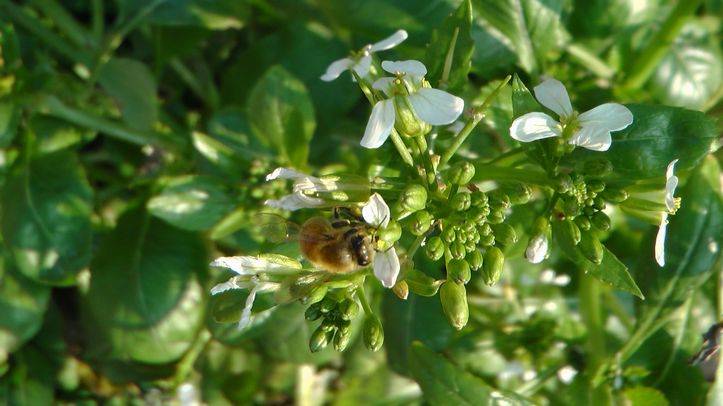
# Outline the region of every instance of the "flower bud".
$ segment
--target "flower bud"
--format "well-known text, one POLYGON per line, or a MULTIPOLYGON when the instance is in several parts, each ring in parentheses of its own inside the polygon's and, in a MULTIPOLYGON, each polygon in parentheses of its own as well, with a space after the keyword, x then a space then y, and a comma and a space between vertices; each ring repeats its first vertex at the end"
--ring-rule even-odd
POLYGON ((581 237, 580 229, 578 227, 574 222, 568 219, 562 221, 561 231, 569 240, 573 245, 577 245, 580 241, 581 237))
POLYGON ((396 96, 393 100, 395 108, 396 117, 395 122, 395 127, 401 135, 412 137, 422 136, 425 135, 431 131, 431 125, 419 119, 407 96, 396 96))
POLYGON ((601 210, 605 209, 606 206, 605 201, 602 197, 599 196, 594 199, 593 208, 594 206, 597 210, 601 210))
POLYGON ((574 220, 576 224, 581 231, 586 231, 590 230, 591 226, 591 223, 588 217, 583 216, 579 216, 574 220))
POLYGON ((313 304, 321 301, 325 296, 328 290, 328 285, 320 285, 311 289, 308 295, 301 299, 302 304, 313 304))
POLYGON ((504 213, 500 210, 495 210, 490 213, 487 218, 487 222, 491 224, 499 224, 505 221, 505 217, 504 213))
POLYGON ((471 275, 470 266, 465 260, 461 259, 452 259, 446 264, 447 275, 447 279, 454 281, 458 283, 465 284, 470 281, 471 275))
POLYGON ((625 190, 621 189, 606 188, 605 190, 601 192, 600 196, 606 200, 615 203, 620 203, 626 200, 630 196, 625 190))
POLYGON ((546 234, 541 233, 532 236, 529 241, 525 254, 526 259, 531 263, 535 264, 540 263, 547 257, 549 249, 549 240, 546 234))
POLYGON ((470 266, 471 270, 476 271, 482 267, 483 261, 483 257, 480 251, 476 249, 472 250, 474 251, 469 252, 465 259, 470 266))
POLYGON ((378 230, 377 237, 378 235, 378 241, 383 243, 377 248, 382 251, 385 250, 394 245, 395 242, 398 241, 401 236, 402 230, 400 224, 396 221, 393 220, 388 223, 387 227, 378 230))
POLYGON ((592 216, 592 223, 597 229, 601 231, 605 231, 609 230, 611 225, 611 221, 609 217, 604 213, 600 211, 596 213, 592 216))
POLYGON ((488 204, 489 200, 488 195, 481 191, 476 191, 471 193, 472 203, 473 206, 478 207, 486 207, 488 204))
POLYGON ((598 178, 607 176, 612 173, 613 167, 610 161, 604 158, 598 158, 589 160, 584 164, 583 169, 584 173, 598 178))
POLYGON ((571 190, 574 186, 572 179, 568 174, 562 174, 557 177, 556 182, 557 180, 556 190, 558 193, 565 194, 571 190))
POLYGON ((406 211, 411 213, 425 208, 428 195, 427 190, 422 185, 416 184, 411 184, 404 189, 400 196, 399 201, 401 208, 406 211))
POLYGON ((412 234, 416 236, 420 236, 426 233, 430 228, 434 218, 427 210, 421 210, 414 213, 412 217, 411 226, 411 230, 412 234))
POLYGON ((484 281, 487 285, 492 286, 500 279, 502 272, 505 258, 503 252, 498 248, 494 246, 487 248, 483 265, 483 275, 484 281))
POLYGON ((443 242, 441 238, 436 235, 428 240, 425 249, 428 257, 434 261, 439 260, 444 254, 445 247, 443 242))
POLYGON ((365 318, 363 328, 363 340, 366 347, 370 350, 375 352, 380 349, 384 341, 384 335, 383 328, 379 319, 376 315, 370 314, 365 318))
POLYGON ((571 196, 563 197, 563 210, 566 215, 572 217, 576 216, 579 212, 580 206, 576 198, 571 196))
POLYGON ((496 241, 508 247, 516 243, 517 241, 517 236, 515 231, 513 227, 506 223, 500 223, 492 226, 496 241))
POLYGON ((506 209, 510 207, 511 205, 510 197, 500 189, 492 190, 489 194, 489 206, 495 211, 501 211, 506 209))
POLYGON ((328 344, 330 336, 327 331, 323 330, 321 326, 315 330, 312 334, 309 341, 309 348, 312 353, 317 352, 325 348, 328 344))
POLYGON ((442 232, 441 235, 442 240, 448 244, 449 244, 455 241, 456 237, 456 235, 455 228, 450 225, 448 223, 442 232))
POLYGON ((470 208, 471 204, 471 198, 469 193, 456 193, 450 200, 449 204, 452 209, 456 211, 464 211, 470 208))
POLYGON ((467 300, 465 285, 448 280, 440 287, 440 300, 442 305, 443 311, 449 322, 455 329, 460 330, 467 324, 469 316, 469 310, 467 300))
POLYGON ((415 269, 411 269, 406 275, 405 280, 410 291, 418 295, 428 297, 436 295, 442 282, 431 277, 419 270, 415 269))
POLYGON ((313 321, 319 319, 322 315, 321 308, 321 304, 319 303, 314 303, 306 309, 305 314, 305 319, 308 321, 313 321))
POLYGON ((509 183, 502 186, 501 189, 509 198, 511 204, 515 205, 520 204, 524 204, 529 202, 532 192, 531 188, 527 185, 519 182, 509 183))
POLYGON ((449 245, 450 254, 451 254, 453 258, 459 259, 463 259, 465 257, 466 253, 466 249, 464 243, 460 240, 458 239, 449 245))
POLYGON ((335 309, 338 304, 338 302, 330 297, 325 297, 320 303, 320 311, 324 314, 326 314, 330 312, 334 309, 335 309))
POLYGON ((595 234, 591 232, 584 232, 580 241, 578 247, 584 256, 592 262, 599 265, 602 261, 604 253, 603 247, 601 243, 595 234))
POLYGON ((340 303, 338 307, 339 314, 342 320, 353 320, 358 315, 359 311, 359 305, 354 300, 347 298, 340 303))
POLYGON ((450 183, 458 185, 466 185, 471 181, 475 174, 475 169, 474 165, 467 161, 461 161, 454 164, 450 169, 448 173, 448 179, 450 183))
POLYGON ((392 287, 392 291, 399 299, 403 300, 407 300, 409 292, 409 288, 407 282, 403 280, 396 282, 396 284, 392 287))
POLYGON ((351 330, 348 328, 344 329, 340 329, 335 333, 333 343, 335 351, 339 352, 343 352, 349 344, 351 336, 351 330))
POLYGON ((480 239, 479 244, 483 246, 489 246, 494 245, 495 241, 495 237, 494 234, 489 233, 491 234, 484 235, 480 237, 480 239))
POLYGON ((598 193, 602 192, 605 188, 605 186, 606 186, 604 182, 599 180, 591 180, 587 182, 587 187, 591 192, 598 193))
POLYGON ((333 318, 329 317, 330 318, 325 318, 320 325, 319 328, 327 332, 333 332, 337 327, 336 321, 333 318))

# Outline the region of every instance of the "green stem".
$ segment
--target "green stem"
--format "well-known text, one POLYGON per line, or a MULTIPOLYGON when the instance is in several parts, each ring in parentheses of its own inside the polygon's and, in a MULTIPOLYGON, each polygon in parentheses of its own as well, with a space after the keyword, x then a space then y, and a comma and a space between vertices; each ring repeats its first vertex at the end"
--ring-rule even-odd
POLYGON ((397 131, 393 128, 391 131, 390 137, 401 157, 406 164, 410 166, 414 166, 414 162, 412 157, 409 151, 397 131))
POLYGON ((104 18, 104 9, 103 0, 91 0, 92 18, 92 34, 95 39, 96 43, 101 43, 103 35, 105 25, 104 18))
POLYGON ((615 75, 615 71, 596 55, 583 46, 578 44, 571 43, 566 48, 566 50, 574 60, 576 60, 583 66, 599 77, 607 79, 611 79, 615 75))
POLYGON ((482 164, 477 164, 475 167, 475 174, 473 181, 491 180, 500 181, 518 181, 524 183, 534 184, 540 186, 555 187, 555 182, 548 177, 544 172, 530 169, 521 169, 482 164))
POLYGON ((91 39, 85 29, 74 19, 72 15, 55 0, 33 0, 32 2, 36 5, 37 9, 41 10, 50 20, 61 31, 78 47, 85 47, 91 39))
MULTIPOLYGON (((605 335, 603 315, 602 309, 601 292, 602 287, 596 279, 589 275, 583 274, 580 279, 579 298, 579 307, 581 316, 588 330, 586 348, 587 346, 588 362, 591 371, 597 370, 604 361, 606 356, 605 335)), ((591 394, 592 404, 609 404, 609 400, 610 395, 606 386, 599 386, 594 388, 591 394)))
POLYGON ((360 283, 360 285, 358 285, 355 291, 357 296, 364 311, 366 315, 373 315, 374 313, 371 308, 365 296, 364 289, 363 291, 363 287, 360 283))
MULTIPOLYGON (((415 239, 410 246, 407 251, 407 255, 410 259, 413 258, 416 252, 419 248, 426 237, 427 233, 424 234, 416 237, 415 239)), ((430 230, 434 228, 430 227, 430 230)))
POLYGON ((453 61, 455 48, 459 33, 459 27, 456 27, 449 45, 448 51, 446 55, 442 73, 438 86, 439 89, 446 90, 448 86, 452 63, 453 61))
POLYGON ((605 296, 606 304, 610 310, 621 322, 628 332, 634 328, 634 322, 628 313, 620 303, 614 292, 611 290, 606 290, 602 293, 605 296))
POLYGON ((425 170, 426 176, 425 182, 429 185, 430 190, 434 191, 438 191, 437 176, 429 154, 428 147, 425 136, 419 136, 414 138, 420 152, 420 158, 423 164, 425 170))
POLYGON ((627 78, 622 87, 625 91, 633 91, 642 87, 652 74, 663 58, 689 18, 691 18, 703 0, 678 1, 676 6, 647 44, 642 47, 642 52, 634 61, 631 67, 627 70, 628 74, 627 78))
POLYGON ((180 385, 183 381, 187 379, 196 361, 205 348, 211 338, 211 333, 205 329, 201 329, 190 348, 176 366, 176 372, 173 379, 175 386, 180 385))

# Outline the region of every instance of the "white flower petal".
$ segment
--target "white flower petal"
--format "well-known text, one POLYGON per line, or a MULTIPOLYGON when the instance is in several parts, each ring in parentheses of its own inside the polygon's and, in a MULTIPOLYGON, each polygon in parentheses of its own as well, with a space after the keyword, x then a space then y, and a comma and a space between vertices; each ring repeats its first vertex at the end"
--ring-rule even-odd
POLYGON ((538 112, 532 112, 519 117, 514 120, 510 128, 510 137, 521 142, 529 142, 542 139, 559 136, 561 133, 561 129, 559 123, 547 114, 538 112))
POLYGON ((374 193, 370 197, 367 203, 362 207, 362 216, 367 223, 373 226, 380 227, 385 227, 388 225, 390 218, 390 209, 382 197, 378 193, 374 193))
POLYGON ((678 177, 674 175, 674 167, 678 160, 676 159, 669 163, 666 172, 665 201, 667 210, 672 212, 675 208, 674 199, 674 193, 679 181, 678 177))
POLYGON ((663 217, 659 226, 658 232, 656 236, 655 247, 655 257, 656 261, 661 267, 665 267, 665 241, 667 229, 668 219, 667 212, 663 217))
POLYGON ((323 199, 308 196, 301 192, 295 192, 291 194, 284 196, 279 200, 269 199, 264 202, 265 205, 274 208, 290 211, 306 208, 314 208, 323 207, 327 205, 323 199))
POLYGON ((239 278, 240 277, 236 276, 231 278, 225 282, 220 283, 212 287, 210 291, 211 295, 215 295, 229 290, 234 290, 244 288, 243 283, 239 283, 239 278))
POLYGON ((243 309, 240 320, 239 319, 238 329, 242 330, 249 326, 251 321, 251 313, 253 305, 256 295, 257 291, 257 287, 255 285, 250 291, 245 303, 244 309, 243 309))
POLYGON ((277 168, 266 176, 266 181, 269 181, 277 179, 302 179, 307 177, 308 175, 295 170, 291 168, 286 168, 280 167, 277 168))
POLYGON ((391 98, 392 94, 392 85, 396 78, 390 77, 383 77, 376 80, 371 86, 376 90, 382 91, 386 95, 391 98))
POLYGON ((370 52, 376 52, 390 49, 398 45, 409 37, 406 31, 402 29, 400 29, 390 36, 378 42, 371 45, 369 49, 370 52))
POLYGON ((548 79, 543 82, 534 88, 534 92, 537 99, 542 105, 557 113, 561 117, 568 117, 572 115, 573 111, 569 96, 563 84, 559 81, 555 79, 548 79))
POLYGON ((580 146, 590 150, 599 151, 607 151, 610 147, 612 142, 609 130, 599 127, 584 127, 579 130, 569 141, 570 144, 580 146))
POLYGON ((326 81, 332 81, 339 77, 342 73, 354 65, 354 61, 349 58, 344 58, 335 61, 329 65, 325 73, 321 76, 321 80, 326 81))
POLYGON ((464 100, 447 92, 441 90, 430 88, 422 88, 410 95, 409 100, 419 118, 432 125, 444 125, 452 123, 458 118, 464 109, 464 100))
POLYGON ((356 72, 358 76, 362 78, 366 77, 369 72, 372 62, 372 56, 367 54, 362 57, 357 63, 353 65, 352 69, 356 72))
POLYGON ((253 256, 233 256, 231 257, 220 257, 211 262, 210 266, 227 268, 241 275, 255 275, 259 272, 266 272, 275 270, 286 267, 284 265, 266 260, 266 259, 253 256))
POLYGON ((374 274, 381 282, 384 287, 388 288, 392 288, 396 283, 400 268, 400 264, 394 248, 393 247, 388 250, 383 252, 378 252, 375 256, 373 266, 374 274))
POLYGON ((406 74, 414 76, 425 76, 427 72, 425 65, 421 62, 416 60, 406 60, 404 61, 382 61, 381 65, 383 69, 389 73, 396 74, 406 74))
POLYGON ((583 128, 590 126, 607 129, 609 131, 618 131, 623 129, 633 123, 633 114, 628 108, 620 104, 614 103, 605 103, 579 115, 578 118, 579 123, 583 128))
POLYGON ((534 264, 541 263, 545 258, 547 256, 549 243, 547 237, 543 234, 539 234, 531 239, 529 243, 525 252, 525 257, 529 262, 534 264))
POLYGON ((366 127, 364 135, 361 141, 361 146, 372 149, 380 147, 387 139, 394 125, 395 119, 395 113, 393 101, 389 99, 377 102, 374 106, 369 120, 366 127))

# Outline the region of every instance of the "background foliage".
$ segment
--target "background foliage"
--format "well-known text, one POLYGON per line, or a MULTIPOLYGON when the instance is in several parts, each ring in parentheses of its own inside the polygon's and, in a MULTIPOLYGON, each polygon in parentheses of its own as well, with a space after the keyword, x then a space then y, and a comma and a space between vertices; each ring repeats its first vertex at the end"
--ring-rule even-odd
MULTIPOLYGON (((118 0, 114 1, 0 0, 0 184, 2 188, 0 266, 0 398, 11 404, 50 404, 54 398, 66 403, 180 402, 187 394, 209 404, 420 404, 480 404, 502 397, 513 403, 602 404, 624 399, 634 404, 714 404, 723 394, 721 386, 708 384, 686 360, 700 348, 700 335, 721 316, 721 152, 714 153, 721 131, 715 124, 723 110, 723 2, 525 0, 428 1, 118 0), (208 288, 228 276, 206 266, 213 256, 273 250, 293 253, 293 246, 273 246, 261 240, 252 223, 264 200, 284 192, 263 179, 277 165, 305 170, 376 174, 395 156, 392 147, 369 151, 358 146, 369 112, 368 104, 346 75, 331 84, 318 80, 329 63, 402 27, 411 37, 385 59, 425 59, 433 83, 439 78, 446 40, 457 27, 459 52, 447 87, 471 104, 483 100, 507 74, 517 73, 530 88, 545 74, 563 80, 580 112, 612 99, 625 103, 666 104, 707 113, 629 105, 640 125, 661 128, 661 120, 670 120, 665 143, 616 133, 610 155, 621 181, 651 172, 662 173, 670 159, 681 159, 683 205, 668 227, 668 267, 661 271, 652 260, 654 228, 616 212, 606 244, 630 271, 646 301, 593 280, 575 256, 554 255, 542 266, 530 266, 521 257, 525 243, 511 248, 502 281, 491 289, 480 282, 469 285, 470 324, 456 333, 443 317, 438 299, 413 295, 405 302, 378 288, 373 305, 381 309, 386 335, 384 350, 370 354, 356 337, 347 352, 308 352, 309 326, 298 303, 281 306, 243 333, 211 316, 208 288), (569 284, 551 283, 548 267, 571 280, 569 284)), ((464 155, 482 163, 514 145, 507 133, 513 110, 510 86, 502 92, 464 147, 464 155)), ((522 211, 511 216, 518 229, 532 221, 531 213, 522 211)), ((229 318, 237 317, 246 295, 239 292, 229 318)))

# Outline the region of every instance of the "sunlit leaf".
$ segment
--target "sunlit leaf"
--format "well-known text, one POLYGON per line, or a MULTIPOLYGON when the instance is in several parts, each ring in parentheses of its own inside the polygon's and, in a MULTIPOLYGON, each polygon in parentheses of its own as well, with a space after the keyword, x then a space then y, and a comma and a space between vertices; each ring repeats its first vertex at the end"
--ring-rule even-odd
POLYGON ((132 59, 122 58, 113 58, 105 64, 100 72, 98 80, 101 85, 114 100, 122 114, 123 119, 129 127, 141 130, 149 130, 157 118, 156 84, 155 80, 149 69, 141 62, 132 59))
POLYGON ((148 200, 147 207, 150 213, 179 228, 194 231, 200 231, 209 229, 224 216, 233 209, 233 203, 220 182, 208 177, 198 176, 184 176, 166 180, 164 185, 159 194, 148 200))
POLYGON ((436 87, 444 86, 450 91, 457 91, 467 83, 467 75, 470 69, 472 55, 475 45, 470 35, 472 20, 472 6, 470 0, 462 2, 457 10, 447 18, 441 27, 433 33, 431 42, 427 46, 426 64, 428 71, 427 79, 436 87), (450 67, 449 77, 445 83, 440 82, 444 71, 447 57, 450 52, 453 56, 450 67))

